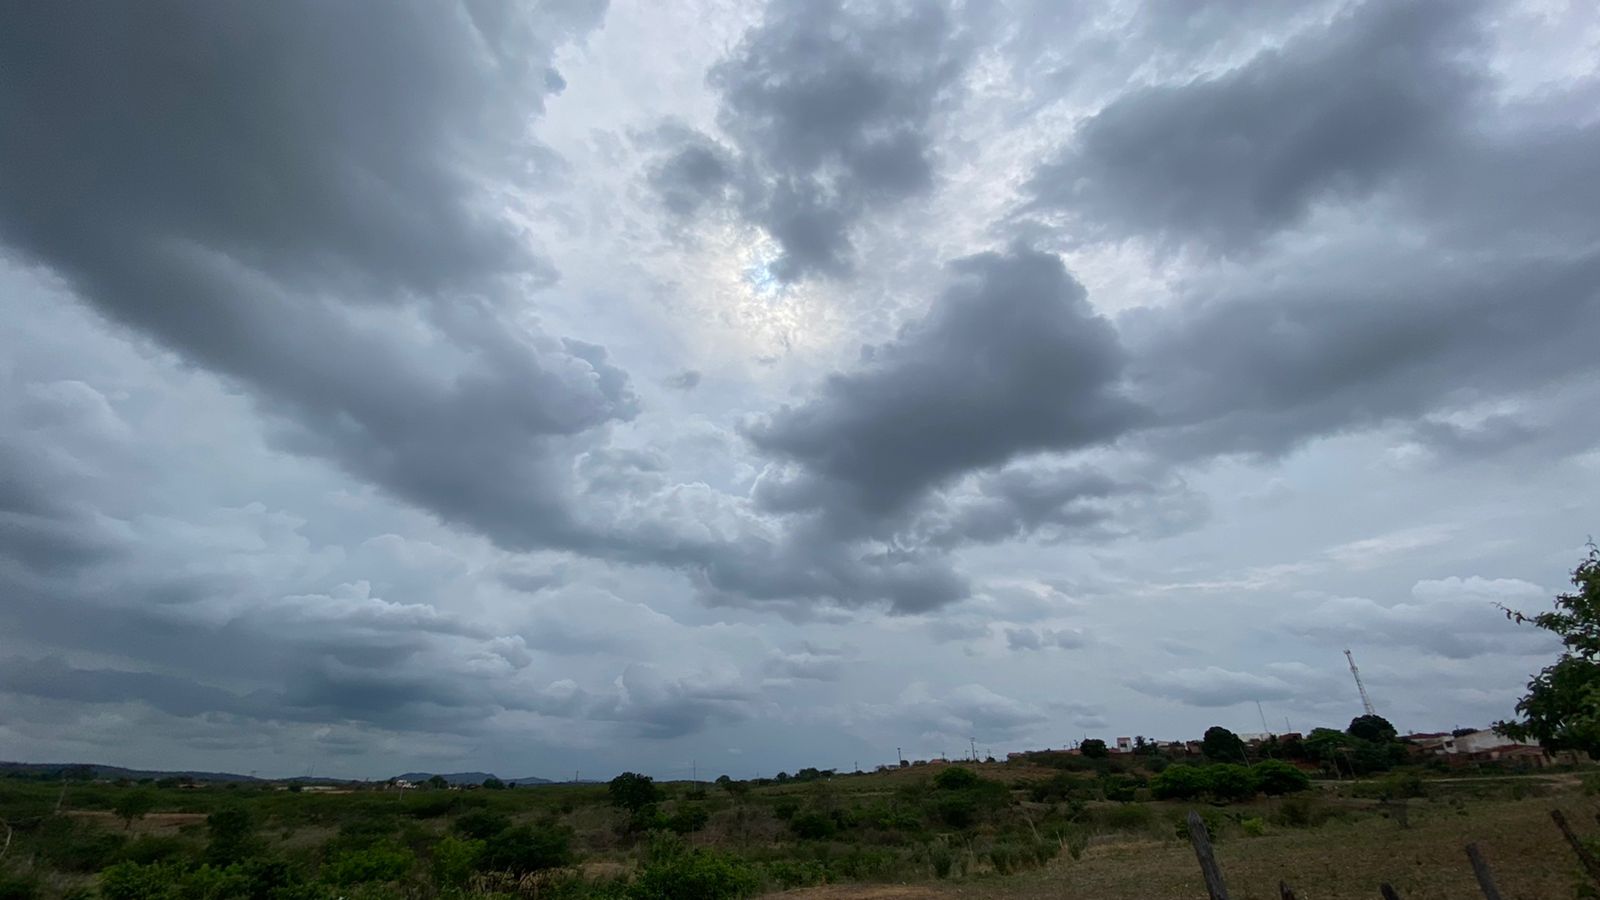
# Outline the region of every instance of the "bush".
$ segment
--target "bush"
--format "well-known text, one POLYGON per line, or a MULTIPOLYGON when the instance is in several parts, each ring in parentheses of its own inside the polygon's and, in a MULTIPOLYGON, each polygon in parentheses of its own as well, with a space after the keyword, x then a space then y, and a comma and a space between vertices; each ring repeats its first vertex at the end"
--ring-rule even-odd
POLYGON ((1280 803, 1273 819, 1277 824, 1299 828, 1320 826, 1333 817, 1333 812, 1320 797, 1307 795, 1285 797, 1280 803))
POLYGON ((1252 770, 1257 784, 1261 791, 1269 795, 1277 796, 1305 790, 1310 787, 1310 778, 1302 771, 1291 764, 1277 760, 1268 760, 1257 764, 1252 770))
POLYGON ((109 867, 101 872, 99 880, 100 896, 106 900, 161 900, 175 895, 179 878, 176 871, 164 865, 143 866, 132 862, 123 862, 109 867))
POLYGON ((832 817, 820 811, 810 810, 793 815, 789 822, 790 829, 799 838, 809 840, 822 840, 832 837, 838 830, 837 825, 832 817))
POLYGON ((464 886, 483 858, 486 846, 485 840, 461 839, 447 836, 434 845, 431 856, 431 870, 435 882, 439 887, 458 888, 464 886))
POLYGON ((613 805, 636 812, 646 806, 658 802, 661 798, 661 791, 650 776, 625 771, 608 782, 608 795, 613 805))
POLYGON ((37 854, 56 869, 72 872, 96 872, 117 861, 127 840, 124 835, 105 831, 88 823, 65 816, 53 816, 42 823, 35 837, 35 846, 37 854))
POLYGON ((1154 820, 1154 813, 1151 808, 1139 805, 1120 805, 1109 807, 1102 807, 1094 811, 1094 822, 1104 829, 1116 831, 1135 831, 1148 827, 1154 820))
POLYGON ((930 863, 936 878, 944 879, 950 876, 955 860, 955 855, 948 846, 942 843, 934 843, 929 850, 930 863))
POLYGON ((1153 796, 1157 799, 1192 799, 1210 789, 1210 780, 1204 771, 1196 767, 1184 764, 1177 764, 1169 767, 1151 779, 1150 786, 1153 796))
POLYGON ((704 828, 709 820, 709 814, 704 806, 697 804, 684 804, 666 820, 667 828, 677 834, 685 834, 699 831, 704 828))
POLYGON ((347 850, 324 863, 320 873, 324 881, 343 886, 372 882, 398 881, 405 877, 415 863, 415 858, 409 851, 390 842, 380 842, 358 849, 347 850))
POLYGON ((554 824, 536 826, 523 825, 508 829, 496 835, 487 842, 483 859, 487 868, 524 874, 571 864, 574 859, 571 843, 573 833, 570 828, 554 824))
POLYGON ((510 819, 502 813, 485 810, 474 810, 463 815, 456 819, 453 826, 456 831, 470 840, 486 841, 510 827, 511 823, 510 819))
POLYGON ((1028 788, 1030 797, 1035 802, 1052 802, 1082 797, 1086 792, 1086 782, 1081 778, 1066 772, 1060 772, 1045 780, 1032 783, 1028 788))
POLYGON ((755 870, 733 857, 707 849, 689 849, 676 838, 662 838, 652 844, 647 862, 627 889, 628 900, 730 900, 753 895, 760 888, 760 879, 755 870))
POLYGON ((1207 767, 1204 771, 1210 792, 1218 801, 1229 802, 1246 799, 1256 794, 1256 782, 1251 770, 1242 765, 1220 764, 1207 767))
POLYGON ((0 900, 36 900, 41 894, 41 887, 38 879, 34 876, 0 870, 0 900))
POLYGON ((145 835, 133 839, 124 846, 121 853, 122 859, 142 865, 175 860, 185 855, 188 848, 184 841, 176 837, 145 835))
POLYGON ((1267 825, 1264 819, 1257 817, 1248 817, 1241 819, 1239 823, 1243 831, 1247 836, 1256 837, 1265 835, 1267 830, 1267 825))
POLYGON ((1102 794, 1105 800, 1124 803, 1134 802, 1141 783, 1138 779, 1125 775, 1110 775, 1101 780, 1102 794))
POLYGON ((936 775, 933 780, 935 787, 942 790, 960 790, 974 787, 982 780, 978 774, 970 769, 959 766, 953 766, 943 770, 936 775))
POLYGON ((1584 792, 1589 795, 1593 795, 1600 794, 1600 773, 1592 773, 1582 777, 1582 784, 1584 792))

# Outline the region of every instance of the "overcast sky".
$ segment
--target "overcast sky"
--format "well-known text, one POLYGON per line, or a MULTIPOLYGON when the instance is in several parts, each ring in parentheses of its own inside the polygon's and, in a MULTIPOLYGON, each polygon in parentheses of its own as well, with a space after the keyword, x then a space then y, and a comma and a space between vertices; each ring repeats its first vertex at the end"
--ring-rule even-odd
POLYGON ((1544 609, 1600 525, 1600 19, 1589 2, 823 2, 371 2, 109 2, 0 4, 0 735, 0 758, 346 776, 478 769, 509 776, 750 775, 964 753, 1060 746, 1087 736, 1194 737, 1214 723, 1240 731, 1344 725, 1362 710, 1341 651, 1353 649, 1378 709, 1404 731, 1479 726, 1504 717, 1556 644, 1506 622, 1494 604, 1544 609))

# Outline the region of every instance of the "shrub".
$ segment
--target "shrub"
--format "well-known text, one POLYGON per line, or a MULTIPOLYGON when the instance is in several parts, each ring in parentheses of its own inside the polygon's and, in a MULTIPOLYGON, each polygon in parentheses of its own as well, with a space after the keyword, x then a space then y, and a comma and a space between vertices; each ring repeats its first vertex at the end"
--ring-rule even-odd
POLYGON ((1586 794, 1593 795, 1600 794, 1600 773, 1592 773, 1582 777, 1582 781, 1583 789, 1586 794))
POLYGON ((206 824, 210 839, 206 851, 206 861, 218 865, 225 865, 245 859, 256 851, 255 822, 249 810, 241 806, 230 806, 215 811, 207 817, 206 824))
POLYGON ((1200 795, 1210 788, 1210 780, 1204 771, 1196 767, 1184 764, 1177 764, 1169 767, 1151 779, 1150 786, 1154 797, 1158 799, 1191 799, 1200 795))
POLYGON ((1266 760, 1254 766, 1252 772, 1261 791, 1274 796, 1292 793, 1308 789, 1310 785, 1310 778, 1302 771, 1291 764, 1277 760, 1266 760))
POLYGON ((1204 771, 1210 792, 1217 800, 1225 802, 1247 799, 1256 793, 1256 783, 1251 770, 1242 765, 1220 764, 1207 767, 1204 771))
POLYGON ((707 849, 689 849, 677 838, 661 838, 651 845, 647 862, 627 889, 628 900, 730 900, 753 895, 760 887, 759 875, 749 866, 730 856, 707 849))
POLYGON ((943 770, 936 775, 933 780, 935 787, 942 790, 959 790, 974 787, 982 780, 978 774, 970 769, 959 766, 953 766, 943 770))
POLYGON ((457 888, 464 886, 483 858, 486 845, 485 841, 474 839, 461 839, 447 836, 434 845, 431 856, 431 869, 435 883, 439 886, 457 888))
POLYGON ((809 840, 820 840, 832 837, 837 831, 837 824, 831 816, 817 810, 809 810, 794 815, 789 821, 790 830, 799 838, 809 840))
POLYGON ((1082 796, 1085 792, 1085 782, 1079 777, 1066 772, 1060 772, 1045 780, 1032 783, 1029 787, 1030 798, 1035 802, 1050 802, 1071 799, 1082 796))
POLYGON ((1259 817, 1247 817, 1242 819, 1239 823, 1243 831, 1247 836, 1256 837, 1266 835, 1267 827, 1265 820, 1259 817))
POLYGON ((574 859, 571 848, 572 832, 570 828, 554 824, 536 826, 522 825, 502 831, 487 842, 484 855, 484 865, 489 868, 522 874, 569 865, 574 859))
POLYGON ((949 877, 955 860, 955 855, 948 846, 942 843, 931 844, 929 851, 930 863, 936 878, 944 879, 949 877))
POLYGON ((932 803, 933 811, 936 818, 945 824, 958 829, 965 829, 976 823, 979 813, 979 805, 976 798, 969 792, 960 792, 938 797, 932 803))
POLYGON ((709 814, 704 806, 697 804, 684 804, 665 821, 668 829, 678 834, 685 834, 699 831, 704 828, 709 820, 709 814))
POLYGON ((187 849, 186 843, 177 837, 145 835, 133 839, 124 846, 121 855, 123 860, 142 865, 174 860, 184 855, 187 849))
POLYGON ((1127 775, 1110 775, 1101 780, 1102 793, 1105 800, 1124 803, 1135 801, 1137 790, 1141 785, 1139 780, 1127 775))
POLYGON ((0 900, 35 900, 41 895, 41 887, 38 879, 34 876, 0 870, 0 900))
POLYGON ((415 859, 409 851, 390 842, 380 842, 358 849, 346 850, 323 864, 321 874, 323 880, 341 886, 372 882, 397 881, 405 877, 415 863, 415 859))
POLYGON ((35 837, 35 847, 38 855, 57 869, 73 872, 96 872, 117 860, 127 839, 124 835, 105 831, 88 823, 65 816, 53 816, 42 823, 35 837))
POLYGON ((1099 826, 1109 830, 1120 830, 1135 831, 1148 827, 1154 819, 1154 813, 1149 807, 1137 805, 1120 805, 1095 809, 1094 820, 1099 826))
POLYGON ((661 791, 650 776, 625 771, 608 782, 608 795, 612 804, 635 812, 648 805, 658 802, 661 798, 661 791))
POLYGON ((123 862, 109 867, 101 872, 99 880, 99 891, 104 900, 161 900, 175 895, 178 878, 177 872, 164 865, 143 866, 132 862, 123 862))
POLYGON ((1333 814, 1320 797, 1305 795, 1285 797, 1280 803, 1273 821, 1289 827, 1313 827, 1324 824, 1333 814))
POLYGON ((469 839, 485 841, 491 838, 510 827, 511 823, 509 818, 503 814, 487 810, 474 810, 463 815, 456 819, 453 826, 456 831, 469 839))

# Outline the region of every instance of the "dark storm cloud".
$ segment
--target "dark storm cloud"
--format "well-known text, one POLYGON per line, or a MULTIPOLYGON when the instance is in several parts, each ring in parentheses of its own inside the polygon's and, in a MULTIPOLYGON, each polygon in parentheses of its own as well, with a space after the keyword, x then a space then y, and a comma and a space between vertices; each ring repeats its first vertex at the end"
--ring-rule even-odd
POLYGON ((1600 367, 1585 347, 1600 328, 1600 253, 1465 261, 1393 248, 1366 247, 1348 257, 1323 249, 1323 259, 1277 273, 1256 272, 1262 283, 1230 286, 1235 291, 1166 312, 1129 317, 1123 332, 1137 360, 1130 369, 1139 396, 1148 400, 1166 426, 1156 439, 1170 452, 1186 458, 1232 452, 1278 454, 1316 436, 1421 419, 1438 409, 1535 389, 1600 367))
POLYGON ((1436 0, 1397 3, 1369 2, 1345 14, 1332 25, 1257 56, 1240 68, 1184 84, 1159 85, 1122 94, 1082 124, 1060 157, 1040 167, 1027 184, 1032 209, 1064 210, 1082 236, 1148 235, 1169 243, 1197 242, 1225 252, 1245 247, 1281 228, 1298 223, 1315 203, 1367 194, 1441 150, 1463 118, 1481 80, 1471 74, 1477 39, 1471 20, 1477 6, 1436 0))
POLYGON ((1082 289, 1053 255, 1016 248, 1006 254, 984 254, 952 263, 955 284, 939 297, 924 318, 906 325, 888 344, 864 347, 858 368, 829 376, 813 398, 798 406, 786 406, 747 427, 746 434, 759 450, 797 464, 798 474, 759 486, 757 496, 769 509, 798 510, 829 502, 873 516, 895 513, 936 485, 970 470, 994 466, 1029 452, 1083 448, 1113 439, 1139 420, 1141 412, 1118 391, 1125 358, 1112 325, 1092 311, 1082 289))
POLYGON ((842 275, 852 267, 851 229, 867 212, 928 190, 934 182, 933 121, 942 99, 954 89, 971 53, 949 11, 937 3, 879 5, 807 0, 779 0, 768 5, 764 18, 708 76, 721 98, 719 125, 734 145, 731 151, 703 135, 684 132, 677 149, 654 167, 649 178, 672 211, 689 214, 732 189, 743 216, 769 233, 784 253, 772 268, 778 277, 789 282, 814 274, 842 275))
POLYGON ((600 4, 573 4, 521 13, 499 5, 402 4, 374 17, 362 8, 325 3, 8 6, 0 15, 0 115, 10 124, 0 136, 0 237, 15 253, 52 268, 103 315, 153 336, 188 359, 242 383, 282 424, 282 444, 324 458, 417 504, 515 545, 566 541, 567 516, 545 459, 554 444, 636 411, 626 377, 597 346, 542 335, 510 320, 498 302, 514 278, 542 282, 552 278, 482 184, 527 169, 541 153, 524 134, 528 117, 541 111, 552 47, 597 23, 600 4))

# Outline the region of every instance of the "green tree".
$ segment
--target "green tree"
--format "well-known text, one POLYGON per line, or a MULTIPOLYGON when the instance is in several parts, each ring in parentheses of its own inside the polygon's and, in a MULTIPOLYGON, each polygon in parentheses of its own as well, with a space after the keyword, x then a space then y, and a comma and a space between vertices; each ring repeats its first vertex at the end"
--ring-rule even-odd
POLYGON ((1354 718, 1346 730, 1347 734, 1360 739, 1375 743, 1387 743, 1394 740, 1398 733, 1394 726, 1386 719, 1376 714, 1369 714, 1354 718))
POLYGON ((1105 741, 1100 739, 1086 739, 1079 744, 1079 750, 1084 757, 1094 759, 1103 759, 1109 757, 1109 749, 1105 741))
POLYGON ((1278 760, 1267 760, 1252 766, 1251 771, 1261 792, 1271 795, 1281 795, 1305 790, 1310 787, 1310 780, 1306 773, 1291 764, 1278 760))
POLYGON ((1580 751, 1600 760, 1600 549, 1591 541, 1586 556, 1573 571, 1570 579, 1575 590, 1555 597, 1555 610, 1531 616, 1503 607, 1506 616, 1519 624, 1531 624, 1561 637, 1564 649, 1559 658, 1528 682, 1527 693, 1515 706, 1520 720, 1496 723, 1496 731, 1518 740, 1536 740, 1547 749, 1580 751))
POLYGON ((427 779, 426 784, 435 789, 444 789, 449 787, 449 782, 441 775, 436 774, 431 776, 427 779))
POLYGON ((958 790, 973 787, 981 780, 977 773, 970 769, 960 766, 952 766, 941 771, 934 777, 933 782, 936 788, 948 790, 958 790))
POLYGON ((226 865, 244 860, 253 855, 256 849, 255 832, 255 821, 248 809, 241 806, 230 806, 217 810, 208 816, 206 822, 209 838, 206 854, 207 861, 219 865, 226 865))
POLYGON ((156 798, 151 792, 144 790, 129 790, 122 793, 116 800, 113 806, 113 813, 124 821, 125 830, 129 828, 133 820, 141 819, 156 806, 156 798))
POLYGON ((1218 762, 1238 763, 1246 760, 1246 751, 1244 742, 1233 731, 1218 725, 1207 728, 1202 740, 1202 753, 1207 759, 1218 762))
POLYGON ((1208 790, 1220 801, 1228 802, 1246 799, 1254 795, 1257 789, 1257 784, 1250 768, 1242 765, 1224 763, 1209 766, 1204 769, 1208 790))
POLYGON ((482 783, 482 788, 489 789, 500 790, 506 788, 506 783, 497 777, 493 776, 488 776, 482 783))
POLYGON ((660 791, 650 776, 632 772, 624 772, 611 780, 607 785, 611 804, 636 813, 644 807, 660 800, 660 791))
POLYGON ((1191 799, 1208 790, 1210 786, 1205 770, 1185 764, 1176 764, 1168 767, 1151 779, 1150 785, 1153 796, 1157 799, 1191 799))
POLYGON ((485 842, 481 840, 456 838, 447 835, 433 846, 431 853, 431 866, 435 883, 441 887, 456 888, 464 887, 484 854, 485 842))
POLYGON ((574 860, 571 844, 573 833, 571 828, 555 824, 515 826, 496 835, 487 842, 483 858, 485 867, 493 869, 512 872, 521 875, 571 864, 574 860))

